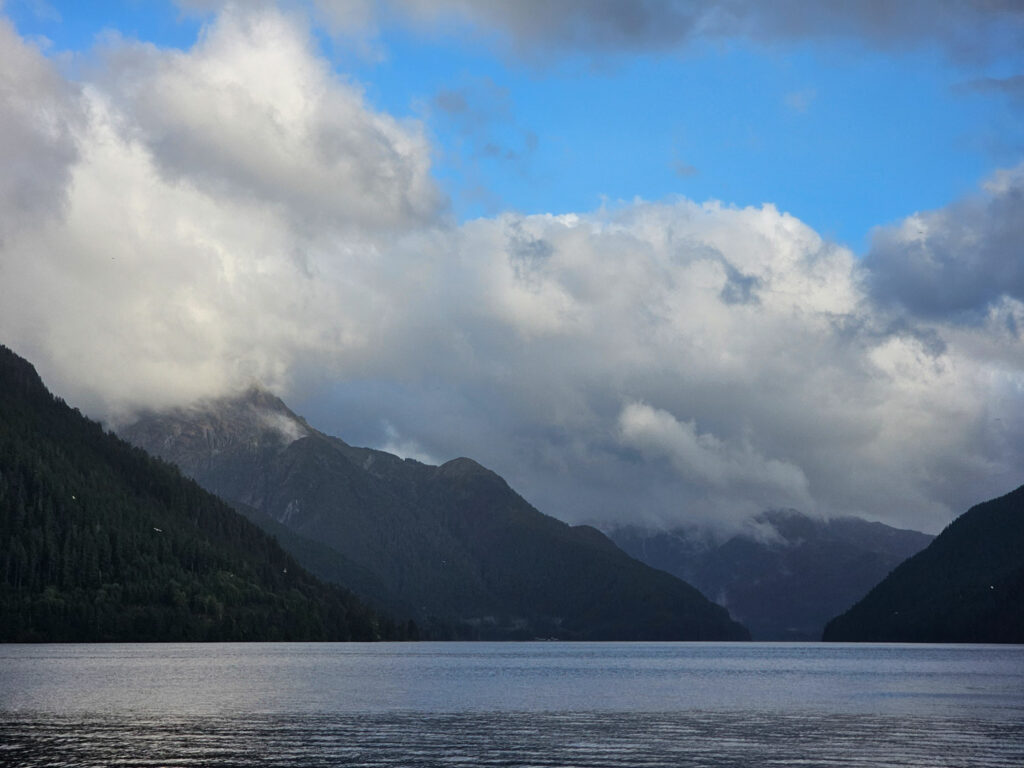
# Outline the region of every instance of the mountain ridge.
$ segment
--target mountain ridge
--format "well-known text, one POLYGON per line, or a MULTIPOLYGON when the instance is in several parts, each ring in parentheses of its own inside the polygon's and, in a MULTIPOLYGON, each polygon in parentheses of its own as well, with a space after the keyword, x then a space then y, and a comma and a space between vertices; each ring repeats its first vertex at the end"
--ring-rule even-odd
POLYGON ((1024 485, 1004 495, 975 505, 950 523, 930 545, 898 566, 848 610, 826 624, 822 639, 829 641, 989 643, 1024 643, 1024 485))
POLYGON ((250 392, 156 415, 146 414, 120 431, 126 438, 174 462, 205 487, 238 506, 254 509, 299 535, 326 545, 355 565, 372 573, 382 590, 366 597, 392 611, 405 610, 419 622, 456 622, 471 638, 555 637, 589 639, 745 639, 746 632, 690 585, 631 559, 595 529, 574 528, 533 508, 493 471, 464 456, 435 467, 373 449, 359 448, 312 428, 278 399, 250 392))
POLYGON ((626 526, 610 529, 609 536, 629 554, 688 581, 717 602, 727 606, 736 618, 749 627, 755 640, 818 640, 826 622, 855 601, 907 557, 922 549, 933 538, 926 534, 891 527, 851 517, 827 519, 813 517, 794 510, 768 510, 749 520, 746 530, 716 538, 707 529, 693 526, 663 530, 626 526))
POLYGON ((120 439, 49 393, 32 364, 0 344, 0 558, 0 641, 22 641, 368 640, 399 636, 348 591, 317 581, 265 533, 169 465, 120 439))

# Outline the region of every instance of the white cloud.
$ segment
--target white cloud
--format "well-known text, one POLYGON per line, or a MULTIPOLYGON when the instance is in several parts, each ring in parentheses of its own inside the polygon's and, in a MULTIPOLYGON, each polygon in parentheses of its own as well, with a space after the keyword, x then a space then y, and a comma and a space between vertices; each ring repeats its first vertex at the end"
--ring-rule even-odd
POLYGON ((0 221, 31 223, 5 239, 0 254, 0 321, 8 338, 36 360, 55 386, 75 392, 84 406, 105 413, 135 406, 180 403, 257 379, 280 389, 301 359, 330 356, 329 369, 371 345, 374 318, 387 314, 380 290, 388 264, 382 250, 397 234, 434 220, 441 197, 429 174, 429 149, 418 127, 369 110, 356 87, 333 76, 298 20, 265 8, 248 16, 232 8, 212 22, 191 52, 170 51, 130 42, 110 42, 100 74, 79 90, 62 82, 36 50, 16 39, 2 48, 10 59, 11 86, 3 104, 12 155, 12 188, 2 195, 0 221), (52 217, 45 227, 28 217, 37 208, 52 217))
POLYGON ((699 432, 694 421, 681 422, 668 412, 640 403, 628 403, 619 415, 619 425, 624 442, 656 457, 660 455, 669 459, 674 467, 690 482, 707 484, 722 492, 739 495, 741 500, 753 491, 766 507, 796 506, 806 508, 811 504, 807 480, 800 468, 786 461, 766 458, 745 440, 734 446, 727 444, 712 434, 699 432))
POLYGON ((107 76, 101 86, 127 123, 123 130, 145 146, 168 181, 184 180, 214 194, 250 197, 281 207, 293 221, 313 226, 395 230, 431 222, 443 201, 429 173, 429 148, 419 126, 368 109, 359 88, 333 74, 327 61, 315 54, 315 44, 300 20, 269 9, 252 14, 230 4, 203 32, 197 44, 187 52, 157 49, 147 44, 117 42, 108 50, 107 76))
POLYGON ((38 50, 20 39, 7 19, 0 18, 0 167, 3 171, 0 175, 0 243, 18 230, 39 226, 59 215, 65 203, 64 190, 71 168, 77 157, 75 134, 83 119, 77 88, 66 82, 38 50))
POLYGON ((343 412, 336 428, 353 439, 382 445, 387 437, 354 414, 365 408, 375 418, 390 413, 401 429, 423 436, 423 446, 434 456, 472 455, 500 471, 542 508, 572 519, 644 518, 658 520, 709 517, 732 523, 767 506, 786 505, 824 513, 856 513, 934 530, 966 506, 1011 484, 1019 449, 1006 450, 1005 411, 1021 397, 1019 346, 994 319, 983 329, 901 323, 874 303, 852 253, 825 241, 801 222, 768 206, 742 209, 678 200, 659 204, 638 201, 587 214, 481 219, 415 246, 432 278, 406 301, 369 371, 364 371, 341 409, 321 401, 319 413, 343 412), (995 381, 1000 381, 1001 417, 991 411, 995 381), (387 397, 366 393, 379 386, 387 397))
POLYGON ((14 170, 0 184, 0 324, 4 342, 34 361, 55 391, 94 415, 115 415, 135 407, 180 404, 258 380, 281 393, 316 426, 348 440, 430 459, 470 455, 497 470, 543 510, 570 519, 737 520, 772 504, 798 505, 810 512, 862 514, 934 530, 972 503, 1013 486, 1024 455, 1024 303, 1011 282, 998 289, 965 261, 966 242, 982 242, 993 266, 1013 256, 1016 171, 994 177, 984 200, 920 215, 936 267, 964 287, 983 281, 971 322, 928 308, 913 239, 883 231, 865 269, 852 254, 771 205, 743 208, 678 199, 655 203, 636 200, 576 214, 493 217, 455 226, 445 222, 422 129, 370 109, 355 85, 331 73, 300 19, 263 6, 246 12, 234 6, 213 20, 194 49, 180 53, 124 41, 110 43, 95 77, 78 87, 63 81, 36 50, 1 25, 0 149, 14 170), (875 280, 894 274, 887 294, 875 280))
POLYGON ((289 444, 308 436, 309 432, 301 423, 286 414, 274 411, 253 409, 266 427, 276 432, 289 444))
POLYGON ((880 301, 897 306, 920 318, 944 318, 973 321, 987 314, 991 305, 1005 296, 1021 302, 1024 298, 1024 163, 1014 168, 999 171, 983 185, 984 193, 955 203, 942 209, 916 213, 894 226, 877 228, 873 233, 871 249, 865 259, 872 284, 872 292, 880 301))
POLYGON ((402 436, 390 422, 384 421, 384 429, 388 440, 379 449, 405 459, 412 459, 421 463, 435 466, 443 463, 423 450, 422 446, 414 439, 402 436))

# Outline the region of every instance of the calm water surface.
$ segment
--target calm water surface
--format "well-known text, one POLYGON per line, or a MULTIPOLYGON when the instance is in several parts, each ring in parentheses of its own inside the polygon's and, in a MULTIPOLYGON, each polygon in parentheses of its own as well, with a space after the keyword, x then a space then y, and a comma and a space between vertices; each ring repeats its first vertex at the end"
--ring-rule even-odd
POLYGON ((1024 766, 1024 646, 959 646, 649 643, 404 644, 0 645, 0 764, 24 766, 147 765, 155 766, 658 766, 1024 766))

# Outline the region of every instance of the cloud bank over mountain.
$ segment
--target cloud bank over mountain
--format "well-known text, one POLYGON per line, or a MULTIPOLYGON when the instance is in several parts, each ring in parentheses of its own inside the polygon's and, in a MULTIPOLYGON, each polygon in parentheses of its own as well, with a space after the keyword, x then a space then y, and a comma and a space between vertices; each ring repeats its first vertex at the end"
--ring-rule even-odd
POLYGON ((871 291, 879 301, 899 306, 914 316, 929 318, 945 318, 964 322, 981 321, 994 311, 1014 330, 1018 317, 1016 310, 1024 299, 1024 259, 1021 252, 1024 239, 1024 164, 998 173, 985 184, 983 193, 955 203, 943 209, 915 214, 897 225, 879 228, 874 234, 872 247, 865 261, 872 280, 871 291))
POLYGON ((417 124, 405 124, 367 107, 358 88, 332 75, 300 21, 274 10, 251 15, 232 9, 216 20, 187 54, 119 39, 106 42, 95 78, 74 89, 42 55, 4 26, 6 55, 28 73, 2 92, 6 153, 22 160, 3 195, 3 220, 23 223, 3 244, 3 326, 43 356, 42 366, 60 368, 58 382, 88 391, 86 403, 102 409, 166 403, 229 387, 245 376, 281 387, 288 368, 300 358, 367 347, 370 333, 364 318, 381 315, 389 241, 403 232, 434 225, 445 200, 430 177, 429 147, 417 124))
MULTIPOLYGON (((10 173, 0 180, 0 323, 5 343, 35 362, 55 391, 92 415, 117 419, 137 408, 182 404, 260 381, 289 399, 311 422, 352 442, 415 447, 416 454, 442 460, 466 454, 499 471, 539 509, 566 519, 673 522, 687 516, 730 521, 776 506, 829 514, 852 513, 934 531, 975 501, 1015 484, 1024 461, 1024 300, 1020 166, 994 175, 974 196, 878 229, 863 260, 771 204, 743 208, 684 199, 618 201, 590 211, 500 215, 456 224, 431 173, 431 142, 423 125, 373 108, 357 84, 332 72, 302 13, 262 5, 221 11, 187 52, 109 36, 82 81, 71 82, 30 42, 0 23, 0 151, 10 173)), ((519 36, 533 35, 523 5, 457 5, 480 24, 500 22, 519 36)), ((558 4, 545 34, 570 35, 575 4, 558 4)), ((608 29, 634 30, 618 3, 606 3, 608 29)), ((685 6, 635 4, 640 13, 681 13, 685 6)))

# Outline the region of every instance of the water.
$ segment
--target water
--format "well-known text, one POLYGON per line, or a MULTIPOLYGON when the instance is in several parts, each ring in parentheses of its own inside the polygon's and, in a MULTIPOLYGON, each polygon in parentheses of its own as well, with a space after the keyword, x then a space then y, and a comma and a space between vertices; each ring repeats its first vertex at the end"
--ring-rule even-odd
POLYGON ((1024 646, 918 646, 779 644, 601 643, 443 644, 0 645, 0 765, 35 766, 574 766, 901 766, 1024 766, 1024 646))

